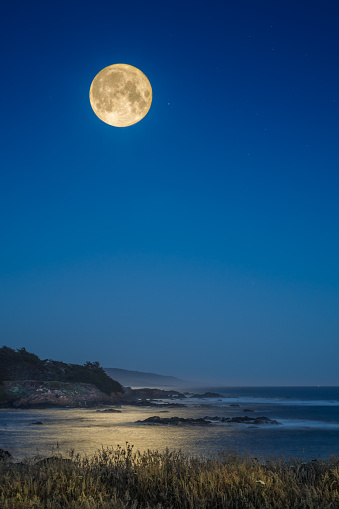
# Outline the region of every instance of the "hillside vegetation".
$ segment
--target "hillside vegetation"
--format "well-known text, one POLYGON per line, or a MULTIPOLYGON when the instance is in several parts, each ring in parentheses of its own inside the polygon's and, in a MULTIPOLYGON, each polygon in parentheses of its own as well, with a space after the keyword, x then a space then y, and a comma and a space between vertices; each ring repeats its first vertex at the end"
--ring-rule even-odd
POLYGON ((22 381, 27 380, 52 381, 93 384, 101 391, 106 394, 117 393, 124 393, 123 388, 120 383, 114 380, 108 376, 98 362, 87 362, 83 365, 65 363, 48 359, 42 360, 36 355, 27 351, 25 347, 15 350, 4 345, 0 350, 0 384, 5 381, 22 381))

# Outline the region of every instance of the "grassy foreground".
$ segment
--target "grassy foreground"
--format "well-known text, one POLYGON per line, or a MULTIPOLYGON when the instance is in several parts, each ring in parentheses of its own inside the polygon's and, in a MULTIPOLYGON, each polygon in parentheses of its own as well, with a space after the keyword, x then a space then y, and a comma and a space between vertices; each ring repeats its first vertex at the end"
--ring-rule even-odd
POLYGON ((108 508, 112 509, 143 508, 155 509, 168 508, 192 509, 245 508, 339 508, 339 457, 335 456, 327 460, 315 460, 308 462, 298 459, 259 459, 252 457, 244 458, 232 452, 227 452, 214 459, 187 457, 180 452, 167 452, 148 451, 143 453, 135 452, 127 442, 125 448, 119 447, 99 450, 95 456, 89 459, 70 453, 71 459, 56 457, 34 462, 30 461, 16 465, 6 461, 0 463, 0 508, 108 508))

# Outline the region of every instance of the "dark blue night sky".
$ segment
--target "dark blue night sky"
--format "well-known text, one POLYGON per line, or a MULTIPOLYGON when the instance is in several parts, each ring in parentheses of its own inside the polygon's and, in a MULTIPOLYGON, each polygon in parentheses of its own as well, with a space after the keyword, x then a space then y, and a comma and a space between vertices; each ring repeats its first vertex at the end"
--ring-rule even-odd
POLYGON ((33 1, 6 2, 1 11, 2 64, 1 95, 2 134, 0 196, 0 302, 1 346, 24 347, 42 357, 77 363, 97 360, 104 366, 175 375, 184 378, 240 385, 338 385, 339 325, 339 143, 338 2, 326 0, 146 1, 33 1), (89 87, 99 70, 114 63, 126 63, 142 69, 152 84, 153 96, 152 108, 141 122, 126 128, 114 128, 100 121, 90 108, 89 87))

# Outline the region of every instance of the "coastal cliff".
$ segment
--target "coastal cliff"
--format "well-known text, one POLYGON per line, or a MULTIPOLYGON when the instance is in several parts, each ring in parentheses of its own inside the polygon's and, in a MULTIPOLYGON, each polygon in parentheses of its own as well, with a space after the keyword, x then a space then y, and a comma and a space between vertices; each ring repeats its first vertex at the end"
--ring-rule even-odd
POLYGON ((154 399, 185 399, 184 395, 177 391, 172 390, 168 391, 154 388, 133 389, 129 387, 123 387, 120 383, 108 376, 98 362, 87 362, 83 365, 65 363, 48 359, 42 360, 36 355, 23 348, 15 350, 5 346, 0 349, 0 407, 5 408, 88 407, 103 405, 128 404, 143 406, 150 406, 155 405, 154 399))
POLYGON ((65 363, 48 359, 42 360, 36 355, 23 348, 15 350, 5 346, 0 349, 0 407, 24 408, 59 407, 84 407, 102 404, 113 404, 120 401, 124 393, 122 385, 108 376, 98 362, 87 362, 83 365, 65 363))
POLYGON ((0 387, 0 407, 25 408, 71 407, 89 407, 101 405, 106 405, 118 403, 122 397, 124 393, 112 393, 109 395, 102 392, 95 385, 80 382, 76 383, 71 383, 55 381, 46 381, 27 380, 23 381, 3 381, 0 387))
MULTIPOLYGON (((97 362, 87 362, 83 365, 65 363, 48 359, 42 360, 36 355, 23 348, 15 350, 5 346, 0 349, 0 407, 25 408, 70 407, 89 407, 101 405, 124 404, 143 406, 155 406, 155 399, 185 399, 185 395, 175 390, 165 390, 154 388, 145 388, 133 389, 129 387, 124 387, 118 382, 110 377, 97 362)), ((166 405, 184 406, 182 404, 170 402, 166 405)))

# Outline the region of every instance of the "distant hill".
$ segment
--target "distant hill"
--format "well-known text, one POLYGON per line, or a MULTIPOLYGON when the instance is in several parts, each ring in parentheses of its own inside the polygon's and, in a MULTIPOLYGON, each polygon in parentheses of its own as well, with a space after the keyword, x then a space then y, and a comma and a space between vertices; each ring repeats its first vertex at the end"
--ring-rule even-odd
POLYGON ((183 386, 185 382, 178 378, 171 376, 166 376, 152 373, 148 373, 136 371, 132 371, 123 369, 115 368, 103 368, 107 375, 118 381, 118 382, 124 386, 141 387, 159 387, 163 386, 172 387, 183 386))

